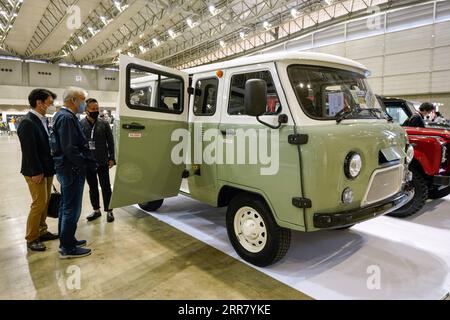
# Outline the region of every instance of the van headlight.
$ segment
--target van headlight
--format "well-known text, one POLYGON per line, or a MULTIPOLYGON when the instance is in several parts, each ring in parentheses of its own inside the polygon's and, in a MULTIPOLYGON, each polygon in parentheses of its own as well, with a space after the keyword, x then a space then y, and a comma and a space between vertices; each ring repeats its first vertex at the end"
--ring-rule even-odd
POLYGON ((407 147, 406 156, 406 163, 409 164, 411 163, 414 157, 414 148, 410 143, 407 147))
POLYGON ((361 157, 358 153, 354 152, 350 152, 347 156, 345 161, 344 170, 346 176, 350 179, 354 179, 360 174, 362 166, 362 161, 361 157))

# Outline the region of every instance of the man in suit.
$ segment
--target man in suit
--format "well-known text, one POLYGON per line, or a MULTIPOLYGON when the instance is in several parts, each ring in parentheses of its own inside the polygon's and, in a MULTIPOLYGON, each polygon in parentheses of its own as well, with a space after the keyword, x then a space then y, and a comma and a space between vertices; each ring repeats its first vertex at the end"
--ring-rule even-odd
POLYGON ((104 209, 107 214, 107 222, 114 222, 113 210, 109 208, 109 204, 112 192, 110 183, 109 170, 115 165, 114 148, 114 141, 111 128, 109 123, 99 118, 99 106, 96 99, 88 99, 86 102, 86 117, 81 122, 84 134, 88 140, 88 144, 93 156, 96 160, 98 165, 97 170, 87 170, 86 177, 89 187, 90 200, 94 211, 86 219, 91 222, 101 216, 98 185, 100 181, 102 193, 104 209))
POLYGON ((80 215, 82 208, 82 199, 86 172, 91 166, 95 170, 97 165, 90 153, 81 125, 76 115, 85 111, 87 93, 83 89, 77 88, 70 88, 64 91, 63 96, 64 105, 55 115, 53 119, 53 125, 50 137, 50 145, 55 165, 57 178, 61 185, 61 205, 59 213, 60 257, 62 259, 86 257, 91 254, 91 250, 87 248, 82 248, 87 244, 86 240, 78 240, 75 236, 80 215))
POLYGON ((47 118, 45 117, 47 109, 52 106, 56 95, 50 91, 45 89, 35 89, 29 94, 28 98, 31 109, 21 122, 18 128, 18 136, 20 141, 22 152, 22 161, 21 172, 24 176, 27 183, 32 198, 32 202, 27 222, 26 235, 27 247, 33 251, 45 251, 47 246, 42 242, 58 239, 58 235, 53 234, 47 230, 46 218, 53 180, 53 176, 55 172, 49 144, 49 134, 47 118))

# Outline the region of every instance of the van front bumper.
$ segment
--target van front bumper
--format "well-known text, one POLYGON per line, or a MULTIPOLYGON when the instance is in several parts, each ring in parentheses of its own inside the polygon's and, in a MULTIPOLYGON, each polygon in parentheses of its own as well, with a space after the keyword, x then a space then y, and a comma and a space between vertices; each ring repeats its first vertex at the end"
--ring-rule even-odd
POLYGON ((313 219, 314 227, 320 229, 331 229, 345 227, 383 215, 390 213, 398 209, 407 203, 414 197, 414 190, 405 190, 389 198, 367 207, 336 213, 315 213, 313 219))

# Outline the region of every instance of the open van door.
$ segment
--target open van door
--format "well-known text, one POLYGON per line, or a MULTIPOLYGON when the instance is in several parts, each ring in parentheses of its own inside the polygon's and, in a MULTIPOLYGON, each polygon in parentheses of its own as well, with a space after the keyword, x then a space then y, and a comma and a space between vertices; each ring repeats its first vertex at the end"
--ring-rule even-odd
POLYGON ((182 177, 182 173, 185 167, 184 162, 177 158, 172 160, 172 150, 180 141, 172 141, 172 134, 178 129, 187 129, 188 101, 188 74, 169 68, 123 55, 120 58, 119 94, 117 110, 119 119, 115 121, 114 126, 116 145, 116 155, 117 167, 110 207, 114 208, 161 199, 178 195, 182 177))

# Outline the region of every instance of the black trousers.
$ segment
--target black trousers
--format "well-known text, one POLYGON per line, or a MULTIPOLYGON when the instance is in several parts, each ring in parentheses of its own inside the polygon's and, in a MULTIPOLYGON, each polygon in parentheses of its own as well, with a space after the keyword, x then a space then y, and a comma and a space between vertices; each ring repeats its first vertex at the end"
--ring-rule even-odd
POLYGON ((103 165, 98 167, 97 171, 88 170, 86 174, 86 179, 89 186, 89 190, 90 200, 94 210, 100 209, 99 193, 98 186, 98 182, 100 182, 102 193, 104 208, 105 211, 110 211, 109 206, 110 201, 112 192, 110 183, 109 170, 108 165, 103 165))

